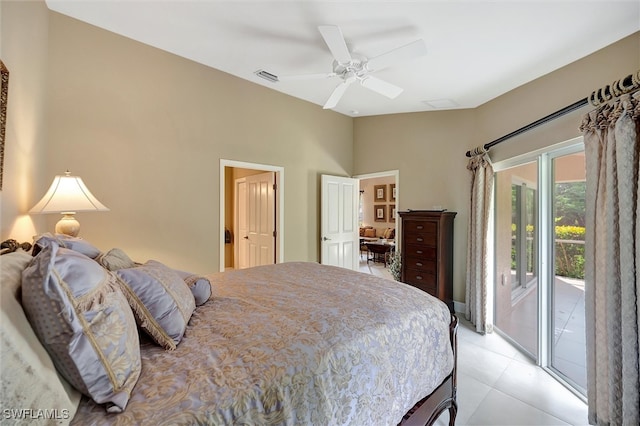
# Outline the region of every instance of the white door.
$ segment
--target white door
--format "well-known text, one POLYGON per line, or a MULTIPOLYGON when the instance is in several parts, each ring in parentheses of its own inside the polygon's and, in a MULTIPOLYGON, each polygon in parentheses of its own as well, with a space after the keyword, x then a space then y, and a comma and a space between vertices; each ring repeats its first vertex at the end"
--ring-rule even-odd
POLYGON ((348 178, 326 175, 322 175, 321 200, 321 263, 355 270, 359 269, 358 197, 359 191, 359 179, 348 178))
POLYGON ((236 183, 237 198, 238 242, 238 268, 242 269, 250 267, 271 264, 275 264, 275 175, 272 171, 239 179, 236 183))

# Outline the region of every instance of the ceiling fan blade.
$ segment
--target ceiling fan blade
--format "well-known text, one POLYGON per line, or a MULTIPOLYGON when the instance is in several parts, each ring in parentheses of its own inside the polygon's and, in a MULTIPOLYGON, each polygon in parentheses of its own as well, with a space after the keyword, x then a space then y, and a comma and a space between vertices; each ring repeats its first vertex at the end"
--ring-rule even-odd
POLYGON ((351 85, 355 79, 347 79, 337 86, 332 93, 324 105, 322 109, 331 109, 335 107, 344 94, 349 85, 351 85))
POLYGON ((413 42, 368 60, 367 65, 367 69, 370 71, 375 71, 383 69, 396 64, 402 62, 422 56, 426 55, 427 51, 425 41, 420 39, 413 42))
POLYGON ((352 58, 345 41, 342 32, 338 26, 319 26, 318 28, 328 47, 336 61, 341 64, 346 64, 352 61, 352 58))
POLYGON ((365 87, 389 98, 393 99, 402 93, 403 89, 399 87, 378 78, 368 75, 361 80, 361 84, 365 87))
POLYGON ((278 79, 280 81, 294 81, 301 80, 320 79, 324 79, 331 78, 337 76, 337 74, 333 72, 329 73, 321 73, 309 74, 289 75, 279 76, 278 79))

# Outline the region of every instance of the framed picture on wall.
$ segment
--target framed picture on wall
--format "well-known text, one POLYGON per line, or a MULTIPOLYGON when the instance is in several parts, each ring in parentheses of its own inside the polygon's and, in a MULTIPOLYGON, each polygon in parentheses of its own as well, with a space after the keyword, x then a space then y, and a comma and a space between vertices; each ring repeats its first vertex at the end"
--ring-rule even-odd
POLYGON ((386 214, 387 206, 385 205, 374 205, 374 220, 377 222, 386 222, 386 214))
POLYGON ((396 202, 396 184, 391 184, 389 185, 390 191, 390 201, 396 202))
POLYGON ((386 185, 374 185, 374 201, 377 202, 383 202, 387 200, 386 195, 386 185))
POLYGON ((395 222, 396 212, 396 208, 395 204, 392 204, 388 206, 389 208, 389 222, 395 222))

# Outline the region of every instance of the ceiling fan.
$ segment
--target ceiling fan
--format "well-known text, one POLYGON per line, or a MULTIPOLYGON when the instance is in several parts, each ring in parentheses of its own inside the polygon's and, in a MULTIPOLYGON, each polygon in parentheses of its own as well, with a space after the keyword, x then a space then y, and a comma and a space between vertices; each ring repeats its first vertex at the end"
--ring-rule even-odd
POLYGON ((420 39, 370 59, 350 53, 340 28, 333 25, 325 25, 317 27, 334 58, 332 73, 291 76, 281 76, 278 80, 339 77, 342 81, 333 91, 323 106, 324 109, 331 109, 336 106, 350 85, 357 81, 366 88, 392 99, 398 96, 404 89, 373 76, 369 73, 381 70, 411 59, 425 55, 427 51, 424 41, 420 39))

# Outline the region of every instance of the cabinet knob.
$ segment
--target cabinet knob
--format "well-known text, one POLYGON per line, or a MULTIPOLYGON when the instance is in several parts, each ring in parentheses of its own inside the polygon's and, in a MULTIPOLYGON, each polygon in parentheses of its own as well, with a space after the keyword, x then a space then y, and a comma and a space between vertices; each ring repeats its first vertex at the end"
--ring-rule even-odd
POLYGON ((423 278, 423 277, 419 275, 417 276, 416 277, 417 280, 422 280, 423 278))
POLYGON ((422 266, 424 265, 420 262, 417 262, 416 265, 417 266, 421 267, 422 266))
POLYGON ((421 254, 424 252, 421 250, 417 250, 416 252, 417 254, 421 254))
POLYGON ((418 225, 416 228, 420 230, 422 230, 424 228, 423 225, 418 225))
POLYGON ((419 237, 417 239, 418 242, 422 242, 423 240, 423 238, 419 237))

